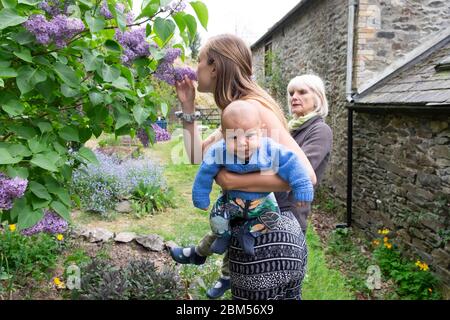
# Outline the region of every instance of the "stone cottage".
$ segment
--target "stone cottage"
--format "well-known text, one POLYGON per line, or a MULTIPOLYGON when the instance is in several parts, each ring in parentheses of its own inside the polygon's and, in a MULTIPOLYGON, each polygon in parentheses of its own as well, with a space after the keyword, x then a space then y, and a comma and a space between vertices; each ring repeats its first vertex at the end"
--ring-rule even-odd
POLYGON ((299 74, 314 73, 324 78, 331 111, 327 120, 334 133, 333 155, 323 185, 330 196, 345 205, 352 224, 361 229, 370 237, 376 236, 378 228, 387 227, 395 232, 407 254, 427 262, 442 279, 446 291, 450 286, 450 140, 450 0, 303 0, 252 45, 256 77, 268 87, 281 103, 285 103, 282 92, 291 78, 299 74))

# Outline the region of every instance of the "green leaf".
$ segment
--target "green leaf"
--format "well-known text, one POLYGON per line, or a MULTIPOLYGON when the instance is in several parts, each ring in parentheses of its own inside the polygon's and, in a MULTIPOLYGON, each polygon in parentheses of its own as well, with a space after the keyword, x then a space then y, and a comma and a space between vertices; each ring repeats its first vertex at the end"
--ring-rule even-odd
POLYGON ((14 125, 10 125, 9 128, 12 131, 20 137, 27 139, 30 139, 37 135, 37 131, 33 128, 28 126, 14 125))
POLYGON ((48 148, 46 144, 40 141, 35 137, 29 140, 28 141, 28 145, 32 153, 35 154, 43 152, 48 150, 48 148))
POLYGON ((4 83, 3 79, 0 78, 0 87, 4 87, 4 83))
POLYGON ((90 149, 85 147, 81 147, 78 152, 78 155, 85 159, 90 163, 97 165, 99 165, 99 163, 95 154, 90 149))
POLYGON ((72 97, 76 96, 80 93, 78 89, 74 89, 65 84, 62 84, 61 87, 61 91, 63 95, 64 96, 69 98, 72 97))
POLYGON ((11 156, 15 157, 19 156, 23 157, 27 157, 32 155, 31 151, 24 145, 20 144, 13 144, 9 146, 8 147, 8 151, 10 152, 11 156))
POLYGON ((164 117, 167 118, 168 110, 168 105, 165 103, 161 103, 161 111, 164 117))
POLYGON ((87 23, 91 32, 97 32, 103 30, 105 26, 105 19, 101 17, 92 17, 90 11, 86 11, 85 16, 86 23, 87 23))
POLYGON ((112 86, 118 89, 123 90, 130 90, 129 85, 129 83, 126 78, 120 77, 119 78, 115 80, 112 82, 112 86))
POLYGON ((66 126, 59 131, 59 136, 65 140, 68 141, 74 141, 79 142, 79 133, 77 129, 72 127, 66 126))
POLYGON ((43 1, 41 0, 18 0, 18 3, 26 4, 29 5, 34 6, 43 1))
POLYGON ((116 19, 117 24, 120 30, 120 31, 125 32, 126 26, 126 18, 124 12, 122 12, 116 9, 115 5, 114 7, 114 11, 111 12, 113 12, 116 19))
POLYGON ((35 39, 34 35, 27 31, 21 31, 23 32, 19 32, 12 35, 12 37, 15 41, 21 45, 23 45, 31 43, 35 41, 35 39))
POLYGON ((50 207, 56 211, 59 215, 67 221, 69 221, 71 220, 69 208, 60 202, 58 201, 53 201, 50 205, 50 207))
POLYGON ((36 210, 32 210, 29 204, 27 204, 26 198, 21 198, 14 201, 14 206, 11 211, 11 215, 18 218, 18 230, 22 230, 33 226, 37 223, 42 219, 44 215, 44 211, 42 209, 36 210))
POLYGON ((47 76, 46 72, 41 70, 35 69, 28 65, 22 67, 18 70, 18 74, 16 80, 17 85, 22 95, 27 93, 34 89, 35 85, 46 80, 47 76))
POLYGON ((0 165, 7 164, 14 164, 20 162, 22 159, 22 157, 12 157, 10 153, 7 149, 1 149, 0 147, 0 165))
POLYGON ((20 167, 16 167, 8 166, 7 168, 7 172, 10 177, 19 177, 23 179, 27 179, 29 175, 28 169, 26 168, 20 167))
POLYGON ((0 65, 0 77, 3 78, 12 78, 17 77, 17 73, 15 69, 7 67, 1 67, 0 65))
POLYGON ((112 82, 120 77, 120 70, 113 66, 110 66, 106 64, 103 64, 102 71, 102 76, 104 81, 108 82, 112 82))
POLYGON ((54 68, 55 71, 60 78, 68 85, 73 88, 79 88, 80 84, 80 80, 77 76, 74 70, 70 67, 61 63, 62 62, 56 62, 54 68))
POLYGON ((102 94, 98 92, 90 92, 89 94, 89 98, 93 106, 95 106, 100 104, 104 101, 103 94, 102 94))
POLYGON ((58 170, 53 161, 49 159, 46 155, 42 154, 37 154, 29 161, 33 164, 46 170, 54 172, 57 172, 58 170))
POLYGON ((175 23, 170 20, 166 20, 159 17, 157 17, 154 22, 153 29, 156 35, 165 43, 172 37, 176 27, 175 23))
POLYGON ((37 125, 42 133, 49 132, 51 132, 53 129, 51 123, 47 122, 39 122, 37 125))
POLYGON ((187 14, 183 17, 186 23, 191 39, 194 39, 195 35, 197 31, 197 22, 194 16, 190 15, 191 14, 187 14))
POLYGON ((12 9, 5 8, 0 11, 0 30, 7 28, 7 27, 19 25, 28 20, 28 17, 20 16, 16 11, 12 9))
POLYGON ((204 29, 207 30, 208 20, 208 10, 206 6, 203 2, 199 1, 190 2, 190 3, 196 13, 197 16, 204 29))
POLYGON ((17 0, 1 0, 2 3, 4 8, 13 9, 17 6, 17 0))
POLYGON ((184 12, 179 12, 177 13, 172 15, 172 17, 176 23, 180 32, 180 33, 184 32, 187 26, 185 21, 183 18, 185 14, 184 12))
POLYGON ((11 116, 14 117, 19 115, 22 114, 25 109, 22 103, 19 101, 15 99, 12 99, 2 105, 2 109, 6 112, 11 116))
POLYGON ((14 56, 15 55, 21 59, 27 62, 32 63, 32 58, 30 50, 27 49, 23 47, 21 52, 14 52, 14 56))
POLYGON ((36 195, 38 197, 42 199, 51 200, 52 198, 50 194, 48 192, 46 188, 46 187, 39 183, 34 181, 30 181, 29 183, 29 187, 32 193, 36 195))
POLYGON ((33 210, 41 209, 43 208, 47 208, 50 202, 50 200, 42 199, 37 197, 33 195, 31 197, 31 203, 33 210))
POLYGON ((121 48, 119 44, 116 41, 109 39, 107 40, 106 40, 104 45, 108 50, 117 52, 121 52, 121 48))
POLYGON ((92 54, 90 51, 86 50, 83 53, 83 61, 86 71, 94 71, 99 67, 101 63, 101 59, 96 55, 92 54))
POLYGON ((150 111, 146 109, 139 105, 135 105, 133 109, 133 114, 135 119, 139 126, 143 124, 150 114, 150 111))
POLYGON ((158 11, 159 7, 160 6, 159 1, 151 1, 142 9, 141 14, 135 19, 138 20, 144 17, 149 17, 147 18, 153 17, 154 14, 158 11))
POLYGON ((120 113, 116 121, 115 131, 116 130, 117 130, 128 124, 132 122, 130 117, 125 113, 120 113))

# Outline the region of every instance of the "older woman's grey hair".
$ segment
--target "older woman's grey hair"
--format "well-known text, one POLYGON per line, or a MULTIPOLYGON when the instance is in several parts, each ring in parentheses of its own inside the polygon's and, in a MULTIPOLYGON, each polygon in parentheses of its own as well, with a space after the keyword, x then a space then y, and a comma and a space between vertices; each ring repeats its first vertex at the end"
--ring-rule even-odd
POLYGON ((289 110, 291 110, 291 102, 292 98, 290 93, 301 89, 301 88, 306 86, 313 94, 315 103, 314 107, 314 111, 319 115, 324 118, 328 115, 328 102, 326 96, 324 83, 321 78, 315 75, 309 74, 297 76, 290 81, 287 88, 287 94, 288 98, 289 110))

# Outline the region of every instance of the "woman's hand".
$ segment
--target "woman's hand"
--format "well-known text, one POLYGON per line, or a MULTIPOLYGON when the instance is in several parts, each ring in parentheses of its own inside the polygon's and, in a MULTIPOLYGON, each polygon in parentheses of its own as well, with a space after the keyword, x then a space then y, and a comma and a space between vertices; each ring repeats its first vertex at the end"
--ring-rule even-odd
POLYGON ((184 80, 176 82, 175 86, 178 98, 182 105, 182 111, 187 113, 191 113, 195 112, 195 107, 194 103, 195 99, 195 87, 193 81, 191 80, 186 76, 185 76, 184 80))

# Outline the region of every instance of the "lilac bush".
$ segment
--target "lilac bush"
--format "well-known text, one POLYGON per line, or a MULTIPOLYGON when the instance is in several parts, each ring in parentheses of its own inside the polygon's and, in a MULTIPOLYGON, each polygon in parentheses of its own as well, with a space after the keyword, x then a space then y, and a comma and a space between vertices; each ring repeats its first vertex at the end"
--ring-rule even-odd
POLYGON ((75 18, 71 18, 61 14, 58 15, 49 20, 43 15, 38 14, 30 16, 28 20, 24 24, 25 28, 36 37, 38 43, 46 45, 52 42, 54 42, 58 48, 62 48, 66 46, 69 41, 76 35, 82 32, 85 28, 85 27, 81 19, 75 18))
MULTIPOLYGON (((170 133, 156 124, 151 124, 152 128, 155 133, 155 138, 156 142, 170 141, 171 137, 170 133)), ((138 139, 140 140, 144 147, 148 147, 149 145, 149 138, 145 130, 146 129, 140 129, 138 130, 137 135, 138 139)))
POLYGON ((140 183, 151 186, 159 186, 163 188, 167 187, 165 180, 164 180, 161 167, 146 159, 129 159, 122 161, 118 158, 114 156, 108 156, 101 153, 95 152, 100 165, 89 164, 74 171, 73 175, 72 190, 80 199, 82 207, 86 210, 104 213, 114 208, 115 204, 122 199, 127 199, 139 185, 140 183))
MULTIPOLYGON (((132 64, 137 58, 146 57, 150 56, 150 44, 146 40, 145 28, 137 28, 128 31, 122 32, 117 29, 115 36, 116 39, 123 48, 123 54, 121 58, 123 64, 128 66, 132 64)), ((157 46, 154 43, 153 46, 157 46)))
POLYGON ((27 187, 28 181, 24 179, 18 177, 12 178, 7 177, 7 176, 0 172, 0 210, 8 210, 12 208, 13 202, 15 198, 21 198, 24 194, 27 187))
POLYGON ((47 209, 44 216, 37 224, 32 227, 25 229, 21 231, 22 234, 28 236, 43 232, 53 234, 57 234, 66 232, 68 228, 68 222, 56 213, 47 209))

